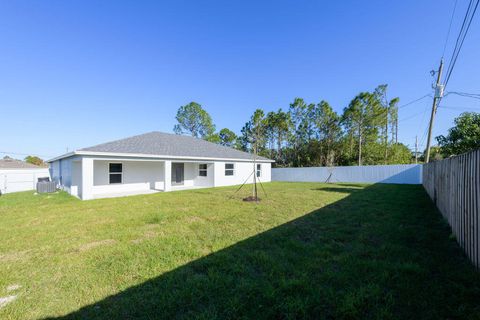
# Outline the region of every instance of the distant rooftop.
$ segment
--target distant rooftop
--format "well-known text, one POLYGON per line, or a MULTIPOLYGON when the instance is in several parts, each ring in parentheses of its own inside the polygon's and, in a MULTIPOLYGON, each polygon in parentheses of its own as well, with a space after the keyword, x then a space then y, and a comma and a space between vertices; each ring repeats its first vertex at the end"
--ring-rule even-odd
POLYGON ((43 167, 38 166, 19 160, 7 157, 0 159, 0 169, 23 169, 34 168, 38 169, 43 167))
MULTIPOLYGON (((77 150, 83 152, 97 152, 131 154, 140 154, 174 157, 216 158, 227 159, 240 159, 249 160, 253 159, 253 155, 249 153, 238 150, 189 136, 172 134, 160 132, 151 132, 94 146, 77 150)), ((262 157, 257 157, 258 160, 268 161, 269 159, 262 157)))

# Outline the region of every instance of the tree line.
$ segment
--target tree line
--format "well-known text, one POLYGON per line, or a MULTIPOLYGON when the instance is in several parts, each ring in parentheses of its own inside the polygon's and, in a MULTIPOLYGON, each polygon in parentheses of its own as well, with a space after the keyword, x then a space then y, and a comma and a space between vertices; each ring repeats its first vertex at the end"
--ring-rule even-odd
MULTIPOLYGON (((226 146, 249 152, 255 152, 262 156, 276 160, 276 166, 315 166, 393 164, 413 163, 413 156, 408 147, 398 141, 398 108, 399 98, 387 99, 387 85, 381 85, 371 92, 362 92, 353 99, 340 115, 334 111, 328 102, 322 101, 317 104, 312 103, 308 104, 301 98, 296 98, 285 111, 281 109, 266 113, 261 109, 257 109, 243 127, 239 136, 226 127, 217 132, 211 117, 198 103, 192 102, 179 108, 176 116, 177 122, 173 131, 178 134, 187 134, 226 146)), ((480 113, 465 112, 454 120, 454 126, 448 130, 447 135, 436 136, 437 145, 431 147, 431 161, 439 160, 471 151, 480 149, 480 113)), ((23 161, 40 166, 45 166, 44 160, 36 156, 27 156, 23 161)), ((424 154, 419 156, 419 161, 424 161, 424 154)), ((13 159, 5 155, 4 159, 13 159)))
POLYGON ((210 115, 200 104, 193 102, 179 108, 176 117, 178 123, 173 127, 176 134, 187 134, 226 146, 249 152, 255 151, 258 155, 268 157, 276 161, 276 166, 291 166, 295 167, 314 166, 362 165, 412 163, 412 153, 407 146, 398 141, 398 110, 399 98, 387 99, 387 85, 380 85, 371 92, 362 92, 355 96, 341 114, 337 113, 327 101, 323 100, 317 103, 311 103, 297 97, 285 110, 281 108, 267 113, 257 108, 238 134, 227 128, 217 131, 210 115))
POLYGON ((470 112, 464 112, 454 120, 454 126, 448 130, 447 135, 441 135, 436 137, 438 145, 431 149, 431 158, 434 160, 439 160, 453 156, 459 155, 471 151, 480 149, 480 113, 470 112))

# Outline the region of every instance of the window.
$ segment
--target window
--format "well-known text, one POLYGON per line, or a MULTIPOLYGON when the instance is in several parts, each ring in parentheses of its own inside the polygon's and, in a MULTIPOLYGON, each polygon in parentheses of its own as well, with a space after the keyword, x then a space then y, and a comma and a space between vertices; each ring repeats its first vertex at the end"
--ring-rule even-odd
POLYGON ((225 166, 225 176, 234 176, 234 164, 232 163, 226 163, 225 166))
POLYGON ((122 183, 122 176, 123 172, 122 163, 109 163, 109 183, 112 184, 117 184, 122 183))
POLYGON ((261 177, 262 167, 261 169, 261 164, 257 164, 256 167, 256 175, 257 177, 261 177))
POLYGON ((207 164, 199 164, 199 176, 206 177, 207 177, 207 164))

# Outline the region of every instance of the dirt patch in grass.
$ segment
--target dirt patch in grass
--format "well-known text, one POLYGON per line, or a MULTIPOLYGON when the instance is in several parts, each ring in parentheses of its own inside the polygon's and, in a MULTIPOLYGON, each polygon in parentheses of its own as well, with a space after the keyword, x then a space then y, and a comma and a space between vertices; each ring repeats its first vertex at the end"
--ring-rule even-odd
POLYGON ((8 286, 7 287, 7 292, 15 291, 21 288, 21 285, 17 284, 13 284, 8 286))
POLYGON ((205 220, 197 216, 190 216, 186 218, 186 221, 190 223, 198 222, 203 221, 205 220))
POLYGON ((159 236, 160 233, 157 232, 152 230, 148 230, 144 233, 143 237, 131 240, 132 243, 137 244, 149 239, 155 238, 155 237, 159 236))
POLYGON ((102 240, 88 243, 82 245, 77 249, 81 252, 87 251, 97 247, 108 245, 112 245, 116 243, 118 241, 111 239, 104 239, 106 240, 102 240))
POLYGON ((157 223, 149 223, 145 225, 145 228, 148 229, 154 229, 159 227, 161 225, 157 223))
POLYGON ((19 251, 11 252, 0 255, 0 262, 8 262, 17 261, 22 259, 26 257, 28 252, 32 251, 30 250, 22 250, 24 251, 19 251))
POLYGON ((244 203, 245 202, 258 202, 262 199, 261 198, 252 196, 247 196, 249 197, 243 198, 244 203))
POLYGON ((0 297, 0 309, 7 305, 9 303, 15 300, 18 297, 15 295, 10 295, 12 296, 0 297))

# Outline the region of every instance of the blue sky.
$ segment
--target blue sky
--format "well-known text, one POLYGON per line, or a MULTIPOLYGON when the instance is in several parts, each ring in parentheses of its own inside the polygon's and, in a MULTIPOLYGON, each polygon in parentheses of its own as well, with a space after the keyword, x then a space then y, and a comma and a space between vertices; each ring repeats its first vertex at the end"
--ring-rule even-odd
MULTIPOLYGON (((431 92, 432 77, 428 72, 437 67, 443 50, 454 0, 406 1, 149 1, 0 1, 0 118, 2 130, 0 137, 0 151, 21 154, 36 154, 46 158, 74 149, 154 130, 172 132, 178 107, 192 101, 199 102, 211 115, 218 129, 226 127, 238 132, 257 107, 269 111, 288 107, 295 97, 302 97, 308 102, 328 101, 339 113, 358 92, 373 89, 379 84, 388 83, 390 97, 398 96, 403 104, 431 92)), ((480 20, 477 14, 472 24, 447 90, 480 93, 480 20)), ((400 110, 399 139, 406 144, 413 147, 416 134, 421 139, 425 132, 432 100, 425 99, 400 110)), ((433 135, 444 134, 456 115, 471 108, 480 111, 480 101, 451 95, 442 100, 442 104, 453 108, 439 110, 433 135)), ((459 0, 445 57, 448 62, 467 4, 467 0, 459 0)))

